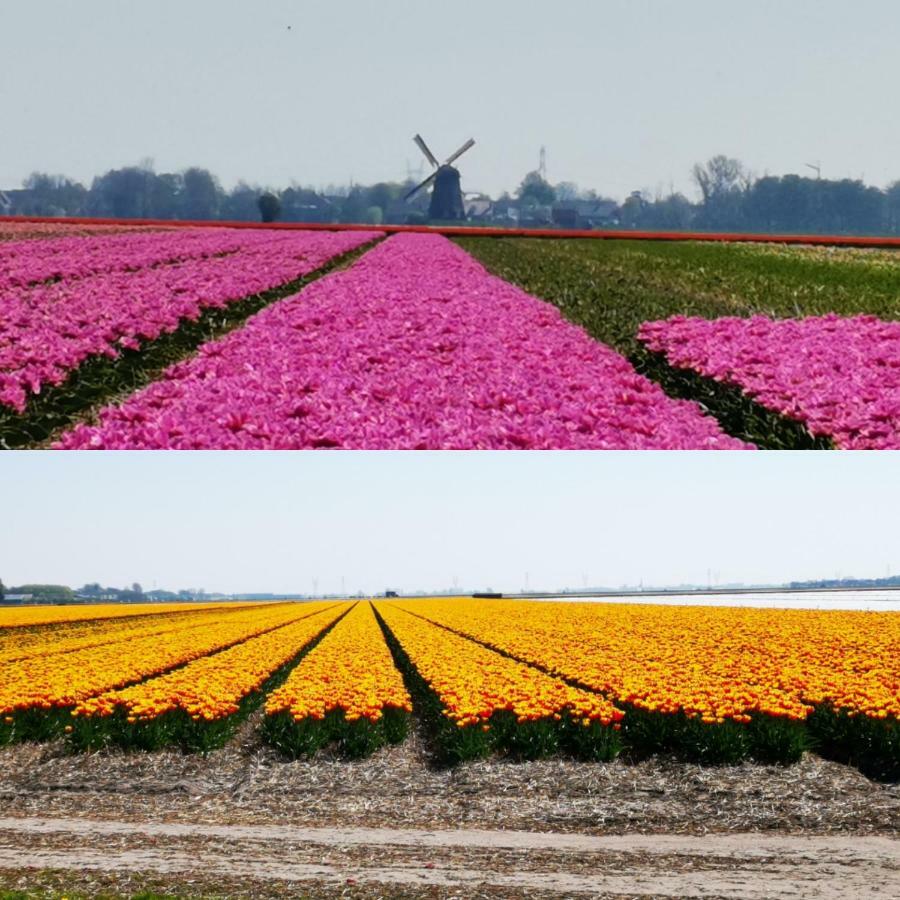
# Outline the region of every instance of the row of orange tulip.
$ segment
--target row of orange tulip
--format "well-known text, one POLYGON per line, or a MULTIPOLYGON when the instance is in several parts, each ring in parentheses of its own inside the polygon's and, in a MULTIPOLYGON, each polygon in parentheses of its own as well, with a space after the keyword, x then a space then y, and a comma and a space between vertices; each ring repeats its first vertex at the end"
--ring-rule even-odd
POLYGON ((296 607, 294 613, 304 617, 217 653, 205 656, 175 670, 118 690, 106 692, 83 700, 74 707, 73 716, 104 717, 120 712, 132 723, 151 720, 174 711, 182 712, 194 720, 215 721, 237 713, 245 699, 264 684, 277 670, 291 661, 313 640, 349 608, 349 604, 315 603, 296 607))
POLYGON ((173 612, 221 607, 222 603, 158 603, 126 604, 82 604, 45 606, 11 607, 0 608, 0 629, 38 626, 50 624, 118 618, 173 612))
POLYGON ((282 686, 270 695, 266 704, 266 714, 271 715, 286 712, 296 721, 308 719, 322 720, 331 712, 339 712, 348 722, 365 718, 373 723, 379 721, 387 708, 412 712, 412 705, 401 676, 394 663, 369 603, 360 603, 299 663, 282 686))
POLYGON ((506 601, 431 601, 400 603, 401 607, 555 674, 597 690, 615 702, 650 712, 681 713, 708 723, 747 722, 754 713, 803 722, 817 704, 875 718, 900 717, 900 616, 893 613, 846 612, 621 604, 553 603, 506 601))
POLYGON ((201 626, 245 610, 246 606, 231 605, 211 608, 207 606, 133 617, 118 617, 28 628, 11 628, 0 631, 0 663, 11 663, 35 657, 42 657, 116 643, 142 637, 201 626))
POLYGON ((0 714, 8 717, 13 713, 36 709, 49 710, 69 707, 88 697, 147 678, 303 617, 309 611, 306 605, 288 603, 257 607, 223 616, 216 612, 210 612, 208 623, 203 626, 176 630, 162 635, 152 633, 112 645, 104 645, 77 651, 31 658, 0 668, 0 714))
POLYGON ((377 609, 411 663, 440 701, 444 716, 458 726, 489 728, 493 716, 499 712, 510 712, 518 723, 566 717, 606 725, 619 721, 623 714, 604 697, 569 685, 534 668, 508 658, 424 620, 417 615, 420 604, 412 603, 400 607, 387 603, 378 603, 377 609))

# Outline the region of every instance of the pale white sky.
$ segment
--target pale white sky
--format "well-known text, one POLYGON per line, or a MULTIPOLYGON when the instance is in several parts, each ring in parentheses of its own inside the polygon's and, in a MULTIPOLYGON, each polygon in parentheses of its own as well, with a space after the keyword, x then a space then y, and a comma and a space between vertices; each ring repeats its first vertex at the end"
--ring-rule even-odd
POLYGON ((881 186, 900 177, 900 118, 893 113, 900 76, 900 17, 895 0, 690 0, 684 4, 663 0, 457 0, 442 4, 409 0, 157 0, 148 4, 114 0, 4 0, 0 6, 0 187, 14 187, 35 168, 88 180, 96 173, 151 157, 161 172, 200 164, 218 173, 227 187, 239 178, 278 185, 402 179, 421 159, 410 139, 419 130, 442 159, 472 135, 479 143, 461 162, 465 190, 512 191, 547 146, 550 181, 571 180, 621 199, 633 189, 693 191, 688 174, 693 163, 718 153, 739 156, 757 173, 811 172, 803 164, 821 160, 825 177, 859 177, 881 186))
POLYGON ((525 572, 533 590, 593 585, 705 583, 709 569, 722 581, 770 582, 838 575, 878 576, 900 572, 895 513, 900 506, 900 455, 892 453, 823 453, 535 452, 59 453, 0 453, 0 576, 7 585, 30 582, 127 584, 220 591, 311 592, 315 578, 321 591, 362 590, 451 588, 455 576, 463 587, 513 591, 525 587, 525 572))

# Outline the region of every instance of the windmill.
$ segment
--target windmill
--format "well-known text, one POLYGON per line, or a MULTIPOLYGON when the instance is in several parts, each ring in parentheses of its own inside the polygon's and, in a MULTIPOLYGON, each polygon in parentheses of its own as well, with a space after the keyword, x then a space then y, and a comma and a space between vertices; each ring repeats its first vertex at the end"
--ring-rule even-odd
POLYGON ((413 139, 435 171, 427 178, 411 190, 403 200, 409 200, 422 189, 433 183, 429 214, 429 219, 449 221, 465 219, 465 211, 460 184, 461 174, 452 164, 475 144, 474 139, 470 139, 463 145, 441 165, 418 133, 413 139))

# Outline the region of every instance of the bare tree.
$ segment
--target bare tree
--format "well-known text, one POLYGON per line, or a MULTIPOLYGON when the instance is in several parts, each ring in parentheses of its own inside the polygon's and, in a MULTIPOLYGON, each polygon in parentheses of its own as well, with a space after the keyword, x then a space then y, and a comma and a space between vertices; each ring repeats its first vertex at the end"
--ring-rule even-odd
POLYGON ((704 164, 696 164, 691 172, 702 196, 700 223, 705 226, 718 227, 739 227, 741 223, 742 207, 742 199, 753 183, 753 176, 739 160, 721 155, 713 157, 704 164))
POLYGON ((735 191, 743 191, 752 185, 753 177, 745 168, 739 160, 722 155, 718 155, 713 157, 704 164, 696 164, 693 168, 692 175, 695 182, 701 192, 704 204, 714 199, 735 191))

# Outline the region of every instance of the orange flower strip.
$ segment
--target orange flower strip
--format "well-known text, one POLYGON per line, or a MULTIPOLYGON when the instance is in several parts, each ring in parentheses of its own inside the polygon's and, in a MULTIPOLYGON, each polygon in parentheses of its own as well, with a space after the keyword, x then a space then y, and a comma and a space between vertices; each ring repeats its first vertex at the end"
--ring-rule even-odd
POLYGON ((597 690, 614 700, 650 712, 681 713, 708 723, 745 722, 755 713, 803 722, 815 705, 826 703, 857 715, 900 718, 900 616, 893 613, 847 612, 623 604, 502 601, 437 600, 399 604, 407 609, 549 671, 597 690))
POLYGON ((255 607, 224 616, 218 611, 210 611, 207 624, 160 634, 152 634, 78 651, 28 659, 0 668, 0 715, 8 716, 27 710, 51 710, 69 707, 89 697, 152 676, 306 616, 314 608, 322 609, 324 605, 282 603, 255 607))
POLYGON ((368 755, 387 742, 398 743, 406 736, 412 704, 369 602, 356 605, 304 658, 292 672, 282 687, 274 691, 267 701, 263 732, 271 744, 291 757, 310 756, 324 745, 336 742, 345 755, 356 757, 368 755))
MULTIPOLYGON (((444 716, 459 727, 488 725, 495 714, 504 710, 512 713, 518 723, 569 716, 588 722, 596 722, 606 725, 619 721, 624 714, 603 697, 571 686, 534 668, 510 659, 422 619, 391 604, 378 603, 376 608, 422 678, 441 702, 444 716)), ((405 604, 406 609, 413 608, 414 604, 405 604)))
POLYGON ((283 685, 269 696, 265 707, 268 716, 287 711, 296 722, 308 718, 323 720, 331 711, 340 711, 348 722, 364 718, 374 723, 380 720, 387 707, 411 713, 411 701, 375 618, 370 602, 358 604, 296 667, 283 685))
POLYGON ((131 722, 150 720, 178 710, 195 720, 213 721, 237 714, 244 699, 263 685, 273 673, 296 657, 306 646, 350 607, 350 603, 332 604, 315 603, 295 606, 292 615, 304 617, 219 652, 203 657, 175 670, 118 690, 107 692, 81 701, 74 708, 72 715, 105 717, 120 712, 131 722))
POLYGON ((211 616, 210 608, 205 606, 198 610, 191 609, 168 613, 65 623, 26 628, 12 628, 0 631, 0 663, 10 663, 33 657, 65 653, 144 636, 200 626, 218 618, 222 618, 247 609, 246 605, 235 604, 224 607, 215 607, 215 616, 211 616))
POLYGON ((192 603, 99 604, 15 607, 0 608, 0 629, 33 626, 66 622, 87 621, 202 609, 227 608, 234 604, 210 603, 192 603))

